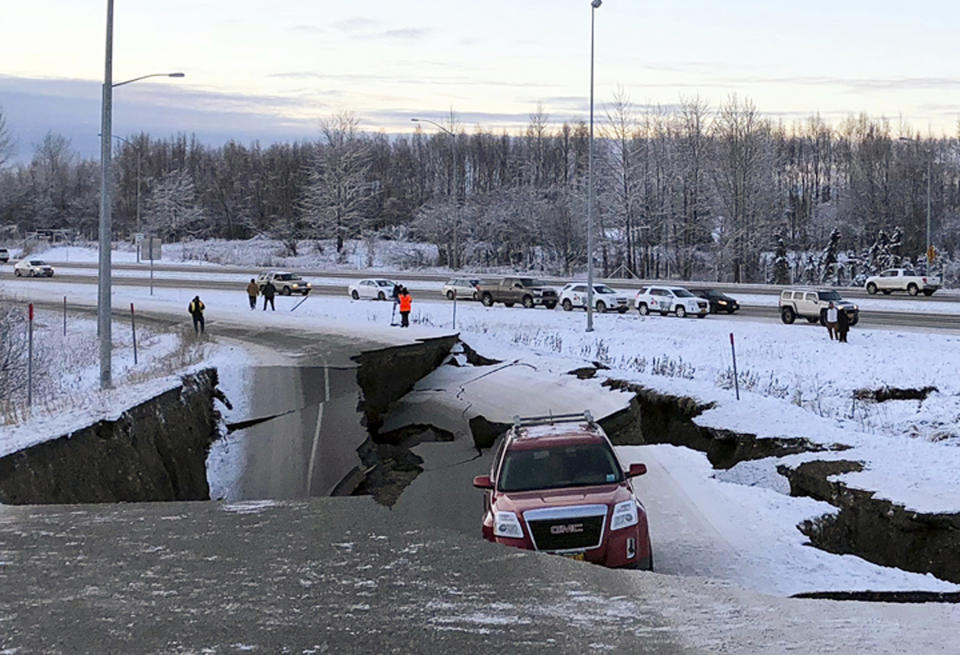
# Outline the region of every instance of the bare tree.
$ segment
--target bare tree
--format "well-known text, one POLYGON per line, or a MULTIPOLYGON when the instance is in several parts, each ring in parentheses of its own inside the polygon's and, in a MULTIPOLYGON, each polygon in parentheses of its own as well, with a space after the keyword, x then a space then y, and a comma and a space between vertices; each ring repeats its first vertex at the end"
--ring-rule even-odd
POLYGON ((763 241, 762 229, 766 219, 777 214, 773 196, 772 172, 775 168, 770 126, 768 122, 760 117, 756 107, 749 101, 740 102, 734 95, 727 103, 721 106, 714 122, 715 154, 713 177, 722 218, 718 226, 721 262, 728 264, 734 281, 743 282, 748 278, 755 279, 759 262, 753 254, 759 251, 763 241))
POLYGON ((13 138, 10 134, 5 115, 4 115, 2 106, 0 106, 0 169, 5 168, 16 152, 16 144, 13 138))
POLYGON ((368 145, 359 133, 359 121, 352 113, 344 112, 324 121, 321 126, 323 140, 318 146, 301 206, 306 221, 318 234, 335 238, 338 253, 342 253, 345 238, 358 234, 362 230, 368 204, 378 189, 378 185, 369 179, 370 159, 368 145))
POLYGON ((146 224, 150 230, 165 240, 178 240, 188 237, 206 236, 204 232, 205 213, 197 203, 194 184, 190 176, 186 171, 178 169, 166 174, 154 182, 145 214, 146 224))

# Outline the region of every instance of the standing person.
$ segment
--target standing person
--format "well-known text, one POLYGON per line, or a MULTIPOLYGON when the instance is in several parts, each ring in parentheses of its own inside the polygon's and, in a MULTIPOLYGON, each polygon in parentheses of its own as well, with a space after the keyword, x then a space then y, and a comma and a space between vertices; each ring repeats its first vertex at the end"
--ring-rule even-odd
POLYGON ((847 343, 847 336, 850 326, 850 320, 845 310, 841 309, 838 313, 837 327, 838 341, 840 342, 847 343))
POLYGON ((264 300, 263 306, 263 310, 266 311, 268 302, 272 311, 275 311, 274 299, 276 292, 276 288, 272 283, 272 281, 268 279, 261 292, 264 300))
POLYGON ((833 302, 830 302, 825 314, 825 322, 828 333, 831 340, 835 340, 838 317, 838 312, 833 302))
POLYGON ((409 316, 412 306, 412 299, 406 287, 401 287, 398 297, 400 316, 401 314, 401 327, 409 327, 409 316))
POLYGON ((188 310, 193 320, 193 325, 196 333, 199 334, 204 333, 205 323, 203 313, 205 307, 204 303, 200 300, 199 296, 195 296, 188 306, 188 310))
POLYGON ((400 292, 402 288, 399 283, 394 283, 392 292, 393 304, 391 315, 391 326, 395 325, 394 321, 397 308, 399 302, 399 298, 400 292))
POLYGON ((259 288, 252 277, 250 281, 246 288, 249 302, 250 309, 255 311, 256 304, 256 300, 259 293, 259 288))

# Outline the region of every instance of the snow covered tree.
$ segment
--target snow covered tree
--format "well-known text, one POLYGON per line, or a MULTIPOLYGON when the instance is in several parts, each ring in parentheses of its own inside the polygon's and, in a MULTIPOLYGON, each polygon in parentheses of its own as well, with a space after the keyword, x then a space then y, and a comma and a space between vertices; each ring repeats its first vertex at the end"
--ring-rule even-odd
POLYGON ((364 226, 368 204, 377 192, 378 185, 369 179, 370 157, 368 145, 359 133, 359 120, 351 113, 345 112, 321 123, 322 141, 317 144, 317 152, 310 170, 308 184, 301 204, 302 212, 306 222, 319 236, 336 238, 337 253, 342 253, 345 238, 359 234, 364 226))
POLYGON ((4 168, 12 158, 16 150, 15 142, 10 134, 2 107, 0 107, 0 169, 4 168))
POLYGON ((181 240, 187 237, 207 237, 204 210, 197 204, 194 184, 188 172, 179 168, 163 175, 159 180, 154 181, 144 216, 146 225, 150 231, 164 240, 173 241, 181 240))
POLYGON ((778 234, 777 241, 776 253, 773 266, 773 283, 777 285, 787 285, 791 284, 789 264, 787 258, 787 251, 782 237, 778 234))

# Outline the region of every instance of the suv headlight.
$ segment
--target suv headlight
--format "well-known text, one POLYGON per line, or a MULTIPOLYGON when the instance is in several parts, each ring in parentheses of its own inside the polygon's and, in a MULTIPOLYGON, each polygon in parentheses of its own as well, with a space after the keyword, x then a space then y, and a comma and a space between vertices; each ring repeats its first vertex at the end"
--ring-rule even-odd
POLYGON ((616 530, 632 526, 638 523, 638 515, 636 505, 634 501, 628 500, 615 505, 611 522, 611 530, 616 530))
POLYGON ((495 536, 514 538, 522 538, 523 534, 521 526, 517 516, 514 512, 504 512, 498 511, 495 515, 494 532, 495 536))

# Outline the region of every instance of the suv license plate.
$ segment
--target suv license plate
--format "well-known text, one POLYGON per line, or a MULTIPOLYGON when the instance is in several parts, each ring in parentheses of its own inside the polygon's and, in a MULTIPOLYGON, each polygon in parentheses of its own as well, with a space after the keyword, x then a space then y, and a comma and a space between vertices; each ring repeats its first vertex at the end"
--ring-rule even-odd
POLYGON ((575 560, 580 561, 585 561, 585 552, 574 552, 572 553, 560 553, 560 555, 566 558, 575 560))

